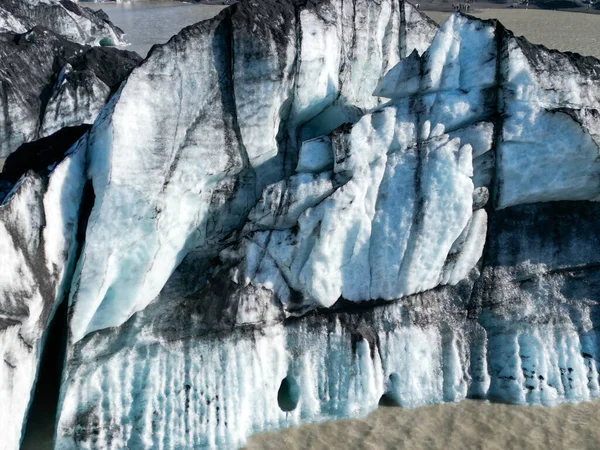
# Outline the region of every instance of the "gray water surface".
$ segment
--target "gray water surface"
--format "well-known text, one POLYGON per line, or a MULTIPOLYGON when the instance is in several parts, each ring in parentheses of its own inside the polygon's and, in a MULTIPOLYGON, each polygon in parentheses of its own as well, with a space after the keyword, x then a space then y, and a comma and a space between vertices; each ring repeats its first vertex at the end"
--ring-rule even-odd
POLYGON ((193 24, 213 17, 225 7, 217 5, 208 5, 192 4, 175 1, 146 1, 140 2, 116 4, 96 3, 87 3, 83 5, 95 10, 102 9, 107 13, 113 23, 122 29, 126 34, 125 38, 131 44, 123 48, 136 52, 144 58, 153 45, 166 42, 183 28, 193 24))

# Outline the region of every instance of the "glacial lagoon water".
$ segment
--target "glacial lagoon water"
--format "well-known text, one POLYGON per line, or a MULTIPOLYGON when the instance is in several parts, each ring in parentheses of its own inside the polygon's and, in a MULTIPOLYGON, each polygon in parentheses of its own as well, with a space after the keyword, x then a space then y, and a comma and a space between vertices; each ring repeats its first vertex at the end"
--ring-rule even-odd
POLYGON ((123 49, 134 51, 145 57, 153 45, 166 42, 183 28, 203 20, 214 17, 224 8, 218 5, 201 5, 172 1, 159 1, 150 1, 114 4, 100 3, 88 3, 84 5, 96 10, 101 9, 108 14, 112 22, 126 32, 125 38, 130 44, 123 49))
MULTIPOLYGON (((286 449, 290 450, 319 449, 450 449, 600 449, 600 401, 577 405, 563 405, 551 408, 495 404, 469 400, 457 404, 428 406, 413 410, 386 407, 376 410, 367 418, 306 425, 285 430, 265 433, 252 437, 246 446, 250 450, 286 449)), ((145 56, 153 44, 165 42, 181 28, 217 14, 222 7, 159 1, 130 4, 87 4, 96 9, 104 9, 115 23, 127 32, 128 49, 145 56)), ((597 44, 597 38, 600 34, 600 16, 549 11, 498 9, 471 13, 482 18, 497 17, 518 35, 523 34, 533 42, 560 49, 600 57, 600 48, 597 44)), ((23 444, 23 449, 47 450, 51 448, 50 433, 41 433, 23 444)), ((437 21, 443 21, 449 13, 430 12, 431 17, 437 21)), ((52 418, 48 417, 48 428, 52 428, 52 418)))

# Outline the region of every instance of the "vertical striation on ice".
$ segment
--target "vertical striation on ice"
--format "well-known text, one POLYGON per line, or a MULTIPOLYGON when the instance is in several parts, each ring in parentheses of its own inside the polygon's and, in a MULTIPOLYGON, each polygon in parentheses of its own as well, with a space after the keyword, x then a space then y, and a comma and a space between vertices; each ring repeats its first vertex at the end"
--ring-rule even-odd
MULTIPOLYGON (((208 21, 187 28, 151 54, 122 84, 86 135, 54 172, 25 175, 0 208, 27 215, 0 223, 7 230, 0 244, 21 277, 0 278, 6 285, 5 311, 25 311, 40 324, 31 329, 12 321, 6 354, 27 354, 17 341, 19 335, 40 343, 50 307, 61 300, 61 280, 70 286, 69 345, 57 427, 56 448, 205 448, 241 446, 249 434, 304 422, 365 415, 384 397, 406 407, 472 398, 547 405, 598 398, 599 238, 598 169, 600 61, 552 51, 516 38, 499 23, 453 14, 438 31, 411 6, 394 0, 301 2, 245 0, 208 21), (68 283, 73 228, 53 203, 76 205, 86 177, 96 196, 72 283, 68 283), (41 246, 53 288, 41 293, 27 256, 41 246), (13 239, 8 223, 17 223, 22 236, 38 236, 37 240, 13 239), (65 164, 78 174, 74 182, 64 175, 65 164), (19 295, 28 288, 33 293, 26 306, 19 295), (63 235, 49 245, 47 235, 63 235)), ((57 81, 47 116, 69 118, 71 101, 81 94, 67 66, 57 81)), ((36 358, 21 358, 23 369, 34 381, 36 358)))
MULTIPOLYGON (((347 2, 302 5, 291 2, 274 3, 266 18, 254 13, 265 8, 248 0, 226 10, 215 18, 187 28, 162 47, 156 47, 149 56, 132 74, 91 131, 89 143, 90 173, 98 200, 91 216, 76 288, 72 293, 73 315, 70 325, 74 342, 93 331, 122 324, 134 313, 143 309, 157 296, 177 266, 189 252, 214 258, 245 219, 266 184, 277 182, 294 171, 298 161, 299 137, 315 135, 314 121, 320 123, 318 133, 329 133, 347 118, 338 112, 351 110, 353 120, 380 101, 370 96, 382 74, 402 56, 403 46, 394 23, 404 30, 401 16, 405 4, 389 0, 379 3, 366 2, 352 9, 347 2), (356 26, 356 21, 371 20, 367 28, 356 26), (330 120, 323 120, 323 114, 331 114, 330 120), (126 237, 117 230, 128 229, 126 237), (314 80, 316 72, 325 78, 314 80), (367 33, 362 40, 357 33, 367 33)), ((413 42, 429 42, 431 29, 421 34, 412 37, 413 42)), ((326 194, 340 181, 330 180, 332 188, 322 185, 309 188, 326 194)), ((305 201, 293 208, 300 215, 305 201)), ((307 184, 291 182, 291 188, 307 184)))
POLYGON ((49 174, 30 171, 25 174, 0 206, 0 322, 0 396, 2 403, 0 410, 0 429, 3 435, 3 449, 18 449, 27 413, 37 377, 42 348, 48 326, 59 304, 68 290, 78 247, 76 238, 80 207, 85 179, 85 153, 80 149, 76 149, 63 160, 58 163, 49 174))

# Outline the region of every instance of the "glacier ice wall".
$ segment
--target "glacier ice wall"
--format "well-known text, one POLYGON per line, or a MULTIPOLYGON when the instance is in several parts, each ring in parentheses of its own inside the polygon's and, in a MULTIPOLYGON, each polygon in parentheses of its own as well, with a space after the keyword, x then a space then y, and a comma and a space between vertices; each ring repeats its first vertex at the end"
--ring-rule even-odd
POLYGON ((33 392, 46 331, 57 308, 69 288, 78 246, 76 236, 85 178, 85 153, 77 149, 56 165, 51 173, 29 171, 20 180, 0 206, 0 318, 0 396, 2 403, 0 410, 0 419, 2 434, 2 448, 15 449, 19 446, 27 412, 33 392))
MULTIPOLYGON (((3 112, 0 121, 0 164, 4 166, 0 178, 0 339, 0 428, 2 449, 17 449, 20 445, 40 370, 40 363, 50 325, 69 290, 81 239, 77 234, 81 216, 88 213, 89 188, 83 189, 87 182, 85 149, 66 151, 89 127, 70 128, 86 123, 91 124, 110 95, 141 58, 133 53, 99 47, 91 48, 72 42, 35 23, 36 17, 47 26, 55 25, 53 14, 66 14, 59 21, 70 24, 78 33, 86 33, 80 22, 91 18, 76 17, 78 9, 56 2, 46 1, 39 4, 35 2, 0 2, 0 108, 3 112)), ((112 28, 102 20, 102 27, 112 28)))
MULTIPOLYGON (((246 2, 222 12, 217 18, 186 28, 164 46, 156 47, 145 61, 136 68, 91 131, 88 152, 90 160, 89 171, 98 200, 92 212, 85 247, 72 296, 73 314, 70 325, 74 342, 93 331, 123 324, 132 314, 145 308, 159 293, 178 264, 191 252, 204 258, 217 255, 246 217, 264 186, 292 172, 298 157, 299 139, 315 137, 359 116, 381 101, 371 95, 381 76, 403 56, 405 40, 401 38, 405 5, 395 1, 358 3, 338 2, 301 5, 294 2, 273 3, 272 9, 246 2)), ((430 40, 431 28, 418 29, 424 42, 430 40)))
POLYGON ((113 98, 87 137, 88 171, 97 196, 70 298, 70 341, 57 430, 57 448, 232 448, 241 446, 249 434, 302 422, 361 416, 376 408, 382 397, 406 407, 472 398, 547 405, 598 398, 598 245, 598 112, 599 60, 548 50, 515 37, 499 23, 454 14, 432 38, 430 24, 407 4, 356 2, 282 3, 267 12, 250 13, 252 2, 243 2, 209 21, 186 29, 164 46, 156 48, 113 98))
MULTIPOLYGON (((163 46, 157 46, 118 89, 86 135, 51 169, 25 174, 0 207, 7 215, 3 239, 12 276, 0 281, 7 332, 0 330, 6 356, 0 386, 23 414, 5 419, 11 426, 10 448, 17 448, 22 424, 47 324, 61 298, 69 296, 69 338, 56 433, 57 449, 188 448, 237 448, 253 433, 304 422, 366 415, 384 398, 406 407, 473 398, 546 405, 598 398, 598 257, 600 253, 598 187, 600 60, 545 49, 515 37, 499 23, 455 14, 438 30, 413 7, 400 1, 332 0, 318 2, 245 0, 207 21, 188 27, 163 46), (75 221, 92 202, 83 198, 86 189, 95 195, 88 222, 79 229, 80 254, 75 221), (41 284, 28 258, 35 252, 35 261, 48 261, 41 284), (58 238, 29 240, 40 233, 58 238)), ((65 65, 52 92, 58 106, 46 110, 58 128, 74 111, 59 99, 88 95, 76 89, 99 74, 75 74, 65 65)))
MULTIPOLYGON (((469 371, 459 364, 466 358, 472 358, 473 369, 485 373, 481 355, 485 352, 485 334, 478 328, 466 330, 455 325, 465 323, 458 308, 444 309, 456 294, 455 288, 445 287, 416 301, 410 308, 420 304, 428 310, 414 324, 407 307, 397 304, 356 312, 337 312, 307 317, 265 327, 200 333, 186 326, 180 327, 177 320, 142 317, 151 312, 147 309, 123 327, 119 339, 106 330, 92 335, 77 351, 76 358, 81 362, 69 375, 73 381, 64 392, 57 448, 233 448, 242 446, 247 436, 260 431, 299 424, 303 422, 365 415, 375 408, 384 393, 399 400, 403 406, 409 407, 464 398, 470 381, 469 371), (300 391, 298 400, 281 388, 283 379, 300 391), (437 314, 442 314, 445 323, 440 323, 437 314)), ((490 381, 484 378, 473 384, 485 387, 490 381)), ((192 301, 185 312, 196 315, 192 301)), ((178 309, 184 318, 183 304, 178 309)))

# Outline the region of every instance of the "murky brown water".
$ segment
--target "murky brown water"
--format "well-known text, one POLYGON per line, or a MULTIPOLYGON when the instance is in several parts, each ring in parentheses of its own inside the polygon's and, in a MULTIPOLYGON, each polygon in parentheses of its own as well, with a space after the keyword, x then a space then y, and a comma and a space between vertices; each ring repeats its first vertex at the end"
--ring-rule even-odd
POLYGON ((253 437, 248 441, 247 450, 299 450, 362 449, 375 450, 392 449, 503 450, 513 449, 526 450, 579 450, 600 448, 600 401, 577 405, 563 405, 551 408, 494 404, 481 401, 467 400, 457 404, 448 404, 424 407, 413 410, 389 407, 381 407, 365 419, 327 422, 296 427, 281 431, 264 433, 253 437))
MULTIPOLYGON (((485 19, 492 18, 497 18, 509 29, 517 35, 523 35, 531 42, 563 51, 570 51, 600 58, 600 15, 562 12, 536 9, 515 9, 506 8, 502 9, 487 9, 470 11, 469 14, 485 19)), ((450 14, 446 12, 427 11, 426 14, 438 23, 442 23, 450 14)))

